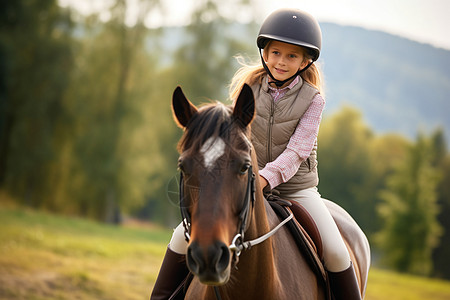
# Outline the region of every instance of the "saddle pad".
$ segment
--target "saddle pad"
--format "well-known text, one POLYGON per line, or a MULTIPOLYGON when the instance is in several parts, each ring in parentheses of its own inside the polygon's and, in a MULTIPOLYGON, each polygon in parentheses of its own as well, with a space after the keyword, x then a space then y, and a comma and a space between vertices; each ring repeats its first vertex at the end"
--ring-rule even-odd
MULTIPOLYGON (((294 219, 290 220, 292 221, 287 222, 285 226, 287 226, 293 237, 301 253, 303 254, 311 269, 316 275, 318 279, 323 285, 326 291, 327 299, 331 299, 331 295, 327 274, 323 265, 310 238, 300 224, 294 219)), ((290 215, 290 208, 283 205, 280 205, 279 201, 267 201, 280 219, 284 219, 290 215)))

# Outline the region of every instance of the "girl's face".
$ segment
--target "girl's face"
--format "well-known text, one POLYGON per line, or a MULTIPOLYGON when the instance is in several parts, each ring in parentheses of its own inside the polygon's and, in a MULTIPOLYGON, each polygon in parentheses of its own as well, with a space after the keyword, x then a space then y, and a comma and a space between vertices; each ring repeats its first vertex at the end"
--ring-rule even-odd
MULTIPOLYGON (((305 58, 303 49, 299 46, 294 45, 277 41, 271 41, 264 51, 264 58, 269 69, 272 75, 278 80, 282 81, 287 79, 295 74, 298 70, 303 68, 307 66, 308 62, 305 58)), ((288 86, 290 82, 286 82, 282 87, 288 86)))

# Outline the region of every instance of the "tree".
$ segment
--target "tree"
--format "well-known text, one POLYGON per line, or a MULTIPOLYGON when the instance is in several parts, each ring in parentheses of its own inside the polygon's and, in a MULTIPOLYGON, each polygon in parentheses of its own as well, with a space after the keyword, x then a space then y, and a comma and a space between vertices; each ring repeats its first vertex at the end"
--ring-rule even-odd
MULTIPOLYGON (((227 86, 231 79, 232 75, 237 69, 237 65, 232 56, 239 52, 248 50, 246 42, 231 34, 233 23, 219 13, 218 6, 228 4, 224 2, 210 0, 198 1, 192 16, 191 23, 183 29, 183 40, 180 46, 175 52, 172 63, 167 69, 161 70, 158 77, 158 88, 152 93, 159 101, 153 105, 154 114, 160 116, 168 116, 165 120, 161 119, 159 123, 162 133, 157 136, 160 151, 165 160, 162 168, 159 173, 152 176, 150 181, 154 188, 153 193, 149 195, 145 208, 141 211, 141 215, 150 217, 154 220, 162 221, 167 224, 174 225, 174 222, 179 222, 179 211, 176 197, 168 197, 172 192, 176 192, 177 187, 175 183, 178 175, 176 168, 177 159, 176 144, 181 135, 181 130, 176 127, 172 119, 170 107, 172 92, 177 85, 181 85, 191 100, 196 103, 205 102, 207 98, 214 99, 225 99, 227 95, 227 86)), ((241 9, 250 6, 246 1, 238 1, 241 9)))
MULTIPOLYGON (((220 1, 216 0, 202 0, 198 5, 193 13, 191 23, 185 28, 185 41, 175 53, 175 60, 173 66, 174 75, 177 81, 196 103, 205 101, 206 97, 213 99, 217 99, 224 100, 227 95, 227 87, 231 79, 232 75, 237 69, 237 65, 233 58, 237 53, 249 50, 247 42, 234 35, 236 32, 231 30, 233 22, 221 15, 219 9, 220 1)), ((244 9, 250 5, 245 0, 240 3, 233 4, 240 9, 244 9)))
POLYGON ((358 193, 354 194, 358 199, 362 199, 364 203, 361 203, 362 209, 362 215, 364 230, 370 237, 375 233, 379 231, 383 222, 377 213, 376 208, 380 201, 378 194, 380 190, 386 189, 386 177, 393 173, 393 167, 398 161, 403 159, 407 152, 407 148, 410 143, 405 137, 397 134, 386 134, 384 135, 378 135, 373 138, 368 145, 369 162, 370 168, 366 170, 367 173, 365 183, 357 189, 358 193))
POLYGON ((0 136, 0 187, 21 200, 24 203, 34 207, 41 207, 47 202, 51 207, 53 186, 52 177, 52 163, 58 156, 59 127, 64 124, 62 105, 63 94, 69 83, 69 75, 73 67, 72 36, 73 23, 69 12, 59 8, 55 0, 46 1, 5 1, 1 3, 0 32, 0 136))
POLYGON ((367 228, 373 219, 373 206, 372 202, 369 198, 372 194, 366 188, 371 177, 371 173, 370 144, 373 139, 373 133, 363 121, 360 112, 353 108, 345 107, 337 113, 328 119, 325 119, 321 126, 318 139, 319 183, 319 190, 323 196, 337 203, 342 206, 355 218, 362 228, 367 228))
POLYGON ((369 237, 379 230, 382 222, 377 213, 377 207, 379 201, 378 192, 386 187, 385 178, 393 172, 393 165, 405 156, 409 142, 403 136, 396 134, 377 135, 365 124, 359 111, 351 107, 343 107, 341 110, 323 120, 319 134, 319 147, 318 151, 319 163, 319 190, 324 197, 328 198, 342 206, 351 214, 369 237))
POLYGON ((73 130, 66 141, 70 159, 63 161, 70 172, 70 181, 66 187, 66 197, 73 199, 78 213, 108 222, 120 222, 120 211, 130 212, 142 205, 149 192, 149 177, 157 166, 158 157, 154 157, 157 126, 156 122, 159 118, 151 118, 152 102, 160 99, 153 99, 153 90, 157 90, 158 84, 154 81, 158 76, 154 57, 155 53, 148 54, 145 43, 149 33, 142 22, 151 8, 157 5, 157 1, 139 1, 139 14, 133 26, 128 26, 125 20, 128 7, 126 1, 119 0, 110 8, 111 18, 107 23, 100 22, 98 17, 94 15, 86 19, 77 59, 78 64, 65 102, 65 107, 71 121, 73 130))
POLYGON ((387 178, 387 188, 380 193, 381 198, 383 202, 378 206, 378 210, 385 224, 377 236, 378 245, 384 250, 384 259, 387 264, 402 272, 409 272, 422 275, 428 275, 432 270, 431 254, 433 249, 437 246, 439 237, 441 233, 441 228, 437 221, 438 208, 436 203, 437 199, 436 188, 439 182, 438 170, 432 165, 434 150, 430 141, 420 134, 415 144, 410 147, 405 158, 396 166, 395 172, 387 178))
POLYGON ((448 254, 450 251, 450 218, 448 217, 450 214, 450 185, 448 184, 450 181, 450 156, 447 150, 443 129, 438 129, 432 136, 432 142, 436 151, 435 159, 433 161, 433 166, 441 171, 442 177, 437 189, 438 191, 438 198, 437 202, 439 206, 440 210, 438 217, 439 222, 443 228, 443 234, 440 243, 433 252, 434 275, 441 277, 450 278, 450 270, 448 267, 450 264, 450 258, 448 254))

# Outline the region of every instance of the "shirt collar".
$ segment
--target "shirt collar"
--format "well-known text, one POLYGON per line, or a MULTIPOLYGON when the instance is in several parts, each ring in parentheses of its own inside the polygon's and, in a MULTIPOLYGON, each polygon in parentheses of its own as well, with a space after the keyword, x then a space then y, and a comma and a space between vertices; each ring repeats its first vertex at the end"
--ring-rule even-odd
MULTIPOLYGON (((299 76, 296 76, 294 80, 287 86, 281 89, 276 88, 272 87, 269 83, 268 86, 271 91, 277 91, 278 89, 278 91, 282 90, 291 89, 299 82, 299 76)), ((268 76, 267 78, 268 84, 270 79, 268 76)))

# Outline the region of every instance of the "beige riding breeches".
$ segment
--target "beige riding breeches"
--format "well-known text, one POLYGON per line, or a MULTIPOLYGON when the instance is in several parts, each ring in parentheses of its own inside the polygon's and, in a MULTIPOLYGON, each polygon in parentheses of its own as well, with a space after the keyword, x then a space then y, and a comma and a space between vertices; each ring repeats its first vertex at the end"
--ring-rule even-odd
POLYGON ((316 187, 313 187, 295 192, 287 195, 286 194, 280 195, 284 198, 295 201, 303 206, 313 218, 317 226, 322 240, 324 260, 324 264, 326 269, 331 272, 338 272, 347 269, 350 265, 350 257, 347 249, 338 229, 338 228, 316 187))

